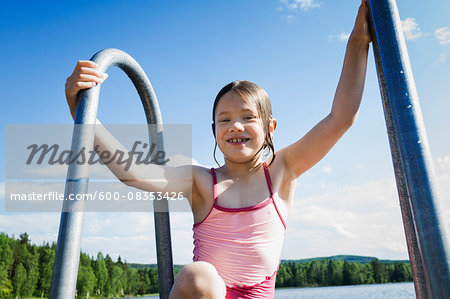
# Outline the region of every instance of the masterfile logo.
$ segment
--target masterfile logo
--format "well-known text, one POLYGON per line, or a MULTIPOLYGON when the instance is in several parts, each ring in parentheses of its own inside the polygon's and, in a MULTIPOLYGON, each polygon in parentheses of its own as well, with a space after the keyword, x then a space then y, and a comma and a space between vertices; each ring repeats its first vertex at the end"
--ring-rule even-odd
MULTIPOLYGON (((166 166, 175 167, 183 165, 189 169, 192 164, 191 125, 6 125, 5 211, 59 211, 66 206, 81 207, 83 211, 149 211, 168 212, 168 206, 151 204, 151 202, 169 201, 171 211, 191 211, 187 200, 191 195, 168 188, 152 190, 130 187, 129 181, 138 180, 150 182, 152 187, 165 182, 164 171, 166 166), (98 141, 99 130, 104 134, 98 141), (77 202, 67 206, 66 202, 77 202), (114 168, 121 168, 113 173, 114 168), (152 132, 157 132, 153 137, 152 132)), ((184 172, 187 178, 180 177, 179 180, 191 180, 191 173, 184 172)))

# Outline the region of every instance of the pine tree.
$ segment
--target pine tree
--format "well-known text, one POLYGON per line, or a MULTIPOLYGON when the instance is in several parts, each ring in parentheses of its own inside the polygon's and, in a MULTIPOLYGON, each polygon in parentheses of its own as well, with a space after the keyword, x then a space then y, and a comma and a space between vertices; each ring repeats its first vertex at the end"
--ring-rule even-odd
POLYGON ((55 254, 55 250, 50 247, 48 242, 39 248, 39 270, 40 274, 38 282, 38 289, 41 296, 49 296, 53 267, 55 254))
POLYGON ((26 270, 23 266, 21 262, 16 267, 12 283, 14 291, 14 295, 18 297, 22 297, 25 293, 25 286, 27 278, 27 275, 26 270))
POLYGON ((13 290, 13 288, 10 274, 12 273, 12 266, 14 261, 13 258, 13 252, 10 246, 10 239, 5 233, 0 233, 0 256, 2 257, 0 260, 0 298, 4 298, 9 297, 13 290))
POLYGON ((80 255, 80 260, 76 287, 77 291, 77 295, 82 297, 94 294, 95 293, 94 288, 97 282, 96 276, 95 276, 93 268, 91 266, 91 260, 86 254, 82 253, 80 255))
POLYGON ((104 296, 108 296, 109 294, 108 282, 109 280, 108 269, 107 269, 105 260, 102 253, 100 251, 97 256, 97 259, 94 264, 94 272, 96 276, 97 280, 95 293, 98 295, 104 296))
POLYGON ((374 259, 376 260, 372 260, 370 264, 372 268, 373 274, 373 278, 376 284, 377 283, 383 283, 387 282, 387 275, 385 269, 381 263, 378 259, 374 259))

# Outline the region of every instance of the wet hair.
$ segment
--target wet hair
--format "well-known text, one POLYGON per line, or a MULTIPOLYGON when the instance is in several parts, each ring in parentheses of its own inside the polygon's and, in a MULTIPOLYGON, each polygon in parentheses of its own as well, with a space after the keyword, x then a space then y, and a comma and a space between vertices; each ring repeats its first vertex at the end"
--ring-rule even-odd
MULTIPOLYGON (((223 95, 231 91, 235 92, 239 95, 243 102, 256 108, 262 121, 263 127, 265 134, 264 144, 257 154, 262 150, 268 149, 266 156, 272 151, 273 158, 269 165, 272 163, 275 157, 275 151, 272 138, 270 134, 269 126, 269 122, 272 118, 272 111, 270 99, 265 90, 253 82, 247 81, 233 81, 222 88, 217 95, 214 102, 212 113, 212 129, 214 137, 216 138, 215 133, 215 113, 219 102, 223 95)), ((217 147, 217 141, 216 139, 213 155, 215 161, 220 166, 216 159, 215 155, 217 147)))

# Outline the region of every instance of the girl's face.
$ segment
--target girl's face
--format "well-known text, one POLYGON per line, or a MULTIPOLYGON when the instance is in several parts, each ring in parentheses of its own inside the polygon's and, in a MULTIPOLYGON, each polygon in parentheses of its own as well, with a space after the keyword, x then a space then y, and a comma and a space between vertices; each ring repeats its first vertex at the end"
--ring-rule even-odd
POLYGON ((264 143, 265 135, 262 122, 256 108, 244 102, 235 91, 230 91, 223 95, 220 99, 215 112, 215 122, 216 138, 218 146, 224 155, 225 159, 231 162, 240 163, 247 162, 255 158, 259 158, 262 153, 261 149, 264 143), (258 157, 254 156, 259 152, 258 157))

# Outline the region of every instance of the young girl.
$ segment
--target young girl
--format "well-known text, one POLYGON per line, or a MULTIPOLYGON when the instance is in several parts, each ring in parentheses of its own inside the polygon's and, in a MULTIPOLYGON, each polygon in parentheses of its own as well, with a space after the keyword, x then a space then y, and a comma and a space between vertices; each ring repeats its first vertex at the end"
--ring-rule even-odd
MULTIPOLYGON (((273 298, 276 273, 278 269, 288 210, 292 203, 293 194, 297 178, 323 158, 355 121, 363 92, 370 35, 366 18, 366 2, 362 0, 353 30, 348 41, 343 68, 330 113, 302 138, 291 145, 275 153, 272 139, 277 122, 272 116, 270 100, 265 91, 255 84, 247 81, 235 81, 224 87, 216 97, 213 108, 213 132, 217 145, 224 156, 225 164, 216 170, 197 166, 187 166, 175 168, 154 165, 136 166, 128 171, 126 184, 142 189, 153 191, 168 188, 191 195, 189 199, 194 219, 194 262, 182 268, 179 272, 169 298, 273 298), (165 184, 151 183, 144 174, 159 170, 165 184), (183 183, 171 184, 178 176, 191 172, 192 180, 183 183), (265 150, 271 153, 267 161, 263 161, 265 150)), ((75 114, 77 95, 79 91, 103 82, 107 76, 96 71, 97 65, 90 61, 79 61, 73 73, 68 79, 66 85, 66 96, 73 118, 75 114)), ((111 143, 105 134, 96 132, 95 142, 101 152, 120 145, 111 143)), ((114 165, 109 168, 119 177, 123 177, 123 170, 120 165, 114 165)))

